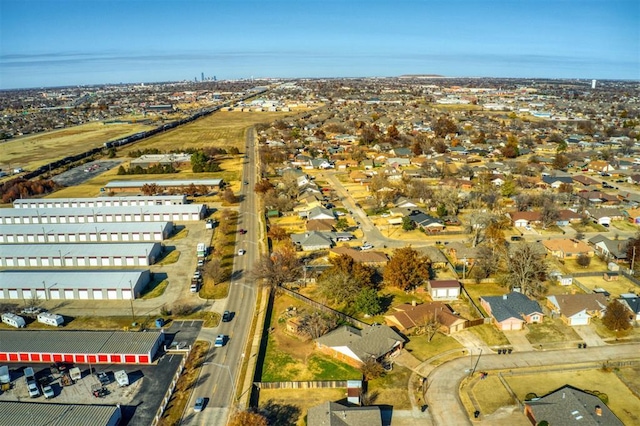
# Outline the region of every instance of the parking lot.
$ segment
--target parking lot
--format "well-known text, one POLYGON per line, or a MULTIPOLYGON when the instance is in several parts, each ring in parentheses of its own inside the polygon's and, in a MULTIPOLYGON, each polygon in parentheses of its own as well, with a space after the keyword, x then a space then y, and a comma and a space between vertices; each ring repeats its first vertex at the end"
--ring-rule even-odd
MULTIPOLYGON (((63 372, 58 372, 48 364, 8 364, 11 373, 12 385, 11 389, 0 394, 0 401, 13 401, 47 403, 88 404, 100 404, 111 405, 120 404, 123 412, 123 424, 139 425, 150 424, 179 366, 183 355, 179 354, 162 354, 155 365, 75 365, 80 369, 82 378, 69 385, 63 386, 63 372), (45 381, 53 387, 54 397, 47 399, 42 395, 30 399, 24 374, 24 367, 33 367, 41 391, 45 381), (93 391, 102 388, 97 376, 97 372, 106 372, 110 382, 104 386, 106 395, 99 397, 94 396, 93 391), (130 384, 121 388, 114 378, 114 372, 124 369, 128 374, 130 384)), ((177 321, 166 332, 168 345, 173 341, 178 341, 188 346, 194 343, 202 324, 200 321, 177 321)))
POLYGON ((52 178, 56 183, 66 186, 72 186, 80 184, 119 165, 122 160, 99 160, 97 161, 93 161, 71 169, 52 178))

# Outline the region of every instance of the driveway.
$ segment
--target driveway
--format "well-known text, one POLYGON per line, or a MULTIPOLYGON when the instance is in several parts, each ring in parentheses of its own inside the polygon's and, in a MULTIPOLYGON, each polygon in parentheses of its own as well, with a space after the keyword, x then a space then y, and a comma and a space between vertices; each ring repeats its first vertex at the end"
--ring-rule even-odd
POLYGON ((485 354, 493 353, 492 349, 481 339, 473 333, 468 330, 463 330, 456 333, 451 334, 451 336, 472 353, 478 353, 481 348, 485 354))
POLYGON ((575 331, 587 345, 588 347, 601 346, 607 345, 589 324, 584 326, 574 326, 573 328, 575 331))
POLYGON ((508 340, 514 351, 520 352, 524 352, 533 351, 534 349, 531 344, 526 337, 527 331, 522 330, 520 331, 502 331, 508 340))

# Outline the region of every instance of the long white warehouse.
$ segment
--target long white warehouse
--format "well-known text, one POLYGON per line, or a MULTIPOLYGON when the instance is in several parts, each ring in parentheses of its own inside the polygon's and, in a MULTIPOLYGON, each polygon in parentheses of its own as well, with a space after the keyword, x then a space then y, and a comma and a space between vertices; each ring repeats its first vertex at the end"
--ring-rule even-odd
POLYGON ((14 208, 83 208, 131 206, 170 205, 188 204, 186 195, 167 195, 165 196, 122 196, 104 197, 82 198, 44 198, 22 199, 15 200, 13 203, 14 208))
POLYGON ((152 278, 149 270, 89 270, 75 271, 45 270, 23 271, 9 270, 0 272, 0 299, 31 300, 35 297, 39 300, 127 300, 139 297, 152 278))
POLYGON ((162 245, 158 243, 124 243, 98 244, 83 243, 79 244, 26 244, 0 245, 0 267, 85 267, 100 266, 104 267, 141 266, 147 266, 153 264, 160 257, 162 250, 162 245))
POLYGON ((0 227, 0 244, 41 243, 115 242, 134 242, 149 241, 160 242, 169 237, 173 231, 173 222, 132 222, 131 223, 69 224, 34 224, 4 225, 0 227))
POLYGON ((206 207, 201 204, 189 204, 185 205, 171 205, 132 207, 69 208, 46 208, 42 209, 36 208, 0 209, 0 224, 36 224, 59 223, 99 223, 122 222, 157 222, 180 221, 195 221, 203 219, 206 213, 206 207))

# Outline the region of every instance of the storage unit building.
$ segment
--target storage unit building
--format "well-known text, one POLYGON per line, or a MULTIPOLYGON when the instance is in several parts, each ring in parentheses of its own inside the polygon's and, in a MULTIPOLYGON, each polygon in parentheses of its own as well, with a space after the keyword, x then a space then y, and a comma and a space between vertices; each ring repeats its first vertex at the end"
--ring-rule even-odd
POLYGON ((206 191, 210 191, 215 189, 219 189, 224 185, 224 181, 221 179, 194 179, 192 180, 158 180, 148 181, 144 180, 130 181, 129 180, 111 181, 107 183, 104 188, 106 192, 140 192, 143 186, 148 185, 155 185, 163 190, 184 190, 192 185, 193 185, 197 188, 202 188, 206 191))
POLYGON ((154 263, 159 257, 162 251, 162 246, 158 243, 123 243, 101 244, 80 243, 76 244, 24 244, 0 245, 0 267, 97 267, 121 267, 126 266, 133 267, 148 266, 154 263))
POLYGON ((60 404, 6 401, 0 401, 0 424, 16 426, 55 425, 66 425, 73 426, 90 424, 96 426, 118 426, 123 418, 119 405, 102 405, 60 404))
POLYGON ((0 224, 45 224, 68 223, 151 222, 186 221, 196 221, 204 218, 207 208, 201 204, 184 204, 182 205, 159 205, 136 207, 123 206, 119 207, 71 208, 34 208, 0 209, 0 224))
POLYGON ((107 207, 130 206, 169 205, 187 204, 187 199, 185 195, 168 195, 164 196, 139 196, 109 197, 77 198, 44 198, 22 199, 15 200, 13 203, 14 208, 84 208, 107 207))
POLYGON ((138 297, 150 281, 150 270, 139 270, 48 270, 0 271, 0 299, 29 300, 36 298, 43 301, 50 300, 128 300, 138 297))
POLYGON ((164 342, 164 333, 152 331, 140 332, 103 331, 32 330, 0 330, 0 340, 3 344, 0 348, 0 362, 35 362, 42 363, 61 362, 81 364, 151 364, 158 350, 164 342))
POLYGON ((137 223, 65 224, 37 224, 3 225, 0 229, 0 244, 33 243, 61 243, 94 242, 134 242, 149 241, 160 242, 169 237, 173 231, 173 222, 139 222, 137 223))

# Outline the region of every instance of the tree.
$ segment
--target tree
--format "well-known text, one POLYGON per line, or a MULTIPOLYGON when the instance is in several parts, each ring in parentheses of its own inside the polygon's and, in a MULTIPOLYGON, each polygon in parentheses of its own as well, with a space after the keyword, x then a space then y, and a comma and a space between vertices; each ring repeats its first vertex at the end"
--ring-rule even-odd
POLYGON ((281 241, 286 239, 290 236, 289 235, 286 230, 282 227, 275 225, 273 225, 269 228, 268 235, 271 239, 278 241, 281 241))
POLYGON ((578 265, 584 268, 588 268, 591 262, 591 257, 584 253, 581 253, 577 256, 576 261, 578 265))
POLYGON ((405 231, 411 231, 416 229, 416 224, 410 217, 406 216, 402 218, 402 229, 405 231))
POLYGON ((487 278, 499 270, 501 259, 503 252, 500 251, 501 246, 494 244, 483 244, 478 247, 476 260, 473 266, 472 275, 478 281, 487 278))
POLYGON ((608 304, 602 320, 604 325, 609 329, 613 331, 623 331, 631 328, 630 316, 630 311, 621 303, 615 298, 613 301, 608 304))
POLYGON ((343 216, 336 221, 335 228, 339 230, 343 230, 349 227, 348 221, 343 216))
POLYGON ((358 294, 362 288, 359 282, 353 278, 350 274, 344 271, 337 270, 329 274, 323 273, 317 280, 318 289, 327 301, 334 303, 343 303, 350 304, 354 302, 358 294))
POLYGON ((545 229, 555 224, 560 217, 560 214, 555 203, 549 201, 545 202, 541 211, 541 218, 543 229, 545 229))
POLYGON ((455 123, 450 119, 446 117, 441 117, 436 120, 436 122, 432 124, 432 129, 437 137, 442 138, 450 134, 458 133, 458 129, 455 123))
POLYGON ((381 313, 382 309, 380 297, 378 295, 377 291, 373 288, 363 288, 357 295, 355 299, 354 306, 356 310, 362 312, 367 315, 376 315, 381 313))
POLYGON ((231 418, 227 426, 268 426, 267 419, 259 413, 252 411, 237 411, 231 418))
POLYGON ((557 152, 554 158, 552 165, 555 169, 562 170, 566 170, 570 162, 569 158, 561 152, 557 152))
POLYGON ((427 315, 423 319, 422 324, 418 327, 415 334, 420 335, 424 334, 427 338, 427 341, 430 342, 442 325, 436 313, 427 315))
POLYGON ((205 275, 211 278, 215 284, 221 283, 229 279, 229 270, 222 267, 219 257, 212 257, 212 259, 205 263, 205 267, 204 269, 205 275))
POLYGON ((507 267, 506 281, 510 289, 516 288, 520 288, 525 295, 536 297, 543 295, 547 290, 543 283, 547 270, 547 266, 545 262, 532 248, 529 244, 521 244, 513 251, 507 257, 506 263, 507 267))
POLYGON ((425 280, 429 279, 431 262, 429 258, 425 256, 420 256, 417 251, 409 246, 395 250, 393 256, 388 263, 384 271, 384 280, 387 285, 399 288, 406 291, 423 284, 425 280))
POLYGON ((264 194, 268 191, 274 188, 274 185, 267 179, 263 179, 261 180, 255 184, 254 189, 255 192, 260 194, 264 194))
POLYGON ((629 239, 627 245, 627 251, 626 249, 627 258, 631 264, 634 270, 640 267, 640 232, 634 237, 629 239))
POLYGON ((382 366, 379 362, 373 358, 367 358, 363 363, 360 369, 366 381, 367 380, 372 380, 380 377, 384 374, 384 370, 382 366))
POLYGON ((141 189, 142 193, 145 195, 149 196, 157 194, 160 190, 159 186, 157 184, 153 183, 151 184, 144 184, 141 189))
POLYGON ((267 254, 262 255, 253 267, 252 275, 257 279, 264 279, 273 292, 282 283, 294 281, 300 277, 302 273, 302 265, 300 261, 297 257, 293 246, 285 246, 273 252, 271 255, 267 254))
POLYGON ((228 189, 225 189, 222 195, 222 197, 225 202, 225 203, 232 204, 236 203, 238 200, 237 196, 234 193, 230 188, 226 188, 228 189))
POLYGON ((313 339, 320 337, 333 329, 337 326, 337 321, 334 315, 323 314, 321 311, 313 311, 313 312, 303 317, 300 321, 299 329, 313 339))

